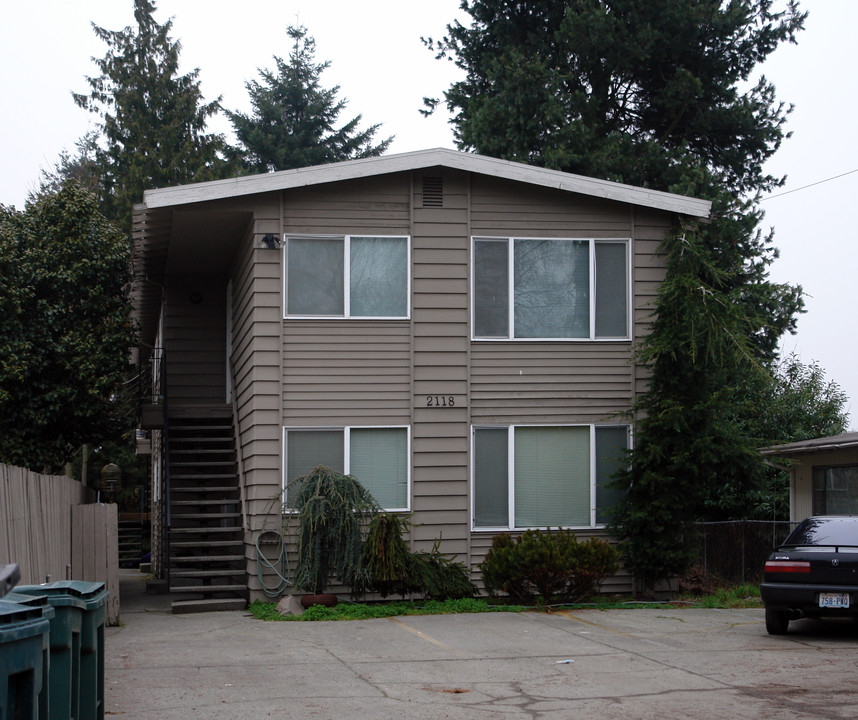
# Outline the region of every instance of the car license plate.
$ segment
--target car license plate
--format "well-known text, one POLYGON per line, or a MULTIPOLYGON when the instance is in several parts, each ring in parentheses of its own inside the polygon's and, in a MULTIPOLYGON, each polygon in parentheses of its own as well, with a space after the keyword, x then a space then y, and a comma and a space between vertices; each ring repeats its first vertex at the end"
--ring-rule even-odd
POLYGON ((849 595, 845 593, 820 593, 819 598, 819 607, 824 608, 849 608, 849 595))

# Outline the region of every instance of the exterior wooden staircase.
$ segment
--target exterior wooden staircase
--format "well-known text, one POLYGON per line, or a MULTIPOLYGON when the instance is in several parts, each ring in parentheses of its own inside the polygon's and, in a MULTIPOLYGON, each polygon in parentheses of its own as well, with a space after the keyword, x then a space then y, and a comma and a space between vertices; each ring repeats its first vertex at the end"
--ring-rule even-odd
POLYGON ((169 425, 170 518, 168 534, 169 590, 173 596, 172 609, 173 613, 244 609, 246 603, 245 562, 236 452, 230 409, 206 409, 170 414, 169 425))

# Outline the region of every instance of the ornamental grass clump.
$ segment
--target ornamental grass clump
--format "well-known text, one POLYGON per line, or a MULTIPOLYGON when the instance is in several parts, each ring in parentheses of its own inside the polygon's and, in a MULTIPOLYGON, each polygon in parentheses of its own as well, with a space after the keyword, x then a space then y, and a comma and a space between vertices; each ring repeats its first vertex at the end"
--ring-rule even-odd
POLYGON ((480 566, 485 589, 492 595, 508 595, 513 601, 523 604, 541 603, 546 604, 579 602, 595 595, 605 578, 619 569, 619 553, 611 544, 597 538, 591 538, 585 542, 578 542, 573 531, 559 530, 527 530, 517 540, 506 534, 494 536, 490 551, 480 566))

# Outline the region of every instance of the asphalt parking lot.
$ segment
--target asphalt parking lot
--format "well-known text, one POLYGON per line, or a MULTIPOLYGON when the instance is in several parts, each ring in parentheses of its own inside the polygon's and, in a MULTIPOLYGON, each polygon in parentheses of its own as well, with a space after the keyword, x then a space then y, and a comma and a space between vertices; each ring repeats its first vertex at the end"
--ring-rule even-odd
POLYGON ((854 718, 858 713, 858 628, 850 621, 819 622, 807 620, 792 623, 787 637, 767 636, 761 610, 664 609, 409 617, 336 623, 260 622, 240 612, 172 616, 163 598, 139 594, 140 581, 127 575, 123 583, 121 627, 106 629, 105 715, 109 717, 177 719, 314 718, 420 718, 600 718, 854 718))

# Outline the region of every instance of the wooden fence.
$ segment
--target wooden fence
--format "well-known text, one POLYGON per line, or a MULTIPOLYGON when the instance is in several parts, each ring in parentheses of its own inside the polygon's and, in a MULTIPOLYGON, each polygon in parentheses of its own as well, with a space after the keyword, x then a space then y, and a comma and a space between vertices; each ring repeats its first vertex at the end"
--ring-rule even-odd
POLYGON ((105 582, 110 593, 107 610, 108 624, 119 624, 118 547, 118 518, 116 505, 91 504, 96 494, 79 482, 63 476, 38 474, 22 468, 0 464, 0 564, 17 563, 21 571, 21 584, 37 584, 61 580, 81 580, 105 582))

